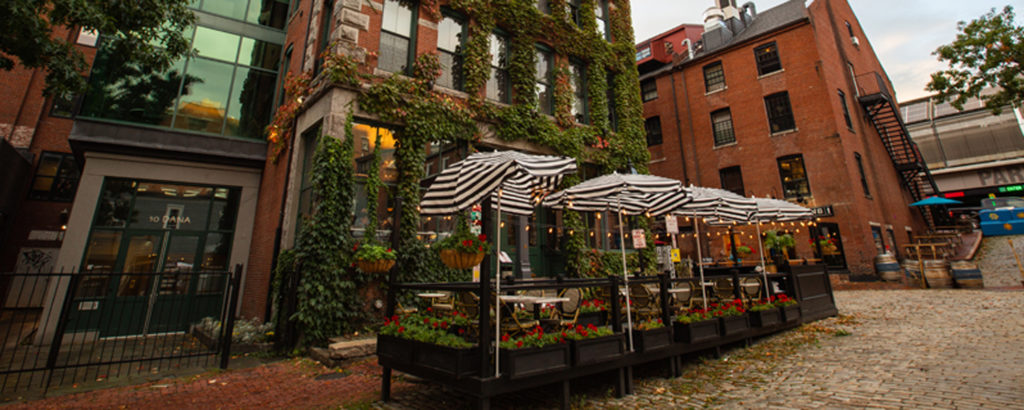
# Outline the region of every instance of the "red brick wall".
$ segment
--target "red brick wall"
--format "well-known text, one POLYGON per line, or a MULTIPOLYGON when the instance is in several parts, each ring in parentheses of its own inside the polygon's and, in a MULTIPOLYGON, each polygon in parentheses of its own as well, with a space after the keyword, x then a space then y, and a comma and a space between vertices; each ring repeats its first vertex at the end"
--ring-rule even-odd
MULTIPOLYGON (((898 241, 905 241, 904 225, 920 231, 922 221, 909 211, 906 191, 901 189, 899 179, 879 137, 856 102, 856 93, 837 44, 837 38, 858 73, 884 72, 847 3, 842 0, 819 0, 812 5, 808 22, 772 33, 689 63, 670 75, 662 75, 657 79, 659 98, 645 104, 645 117, 660 115, 664 140, 662 145, 651 148, 652 157, 651 172, 710 187, 720 187, 719 169, 740 165, 746 195, 783 197, 777 158, 795 154, 803 155, 812 195, 806 206, 833 205, 836 216, 821 221, 838 223, 843 239, 847 262, 852 272, 865 274, 873 272, 872 261, 876 253, 869 222, 893 226, 898 241), (782 91, 788 91, 797 130, 770 136, 763 97, 782 91), (715 148, 709 113, 726 107, 731 111, 737 143, 715 148), (778 47, 783 71, 758 78, 753 48, 774 40, 778 47), (704 88, 703 66, 722 61, 728 89, 707 95, 704 88), (853 152, 862 155, 872 197, 864 196, 853 152), (852 132, 846 127, 838 94, 839 89, 844 90, 854 125, 852 132), (845 20, 849 20, 860 39, 860 48, 853 47, 846 32, 845 20), (838 21, 838 36, 833 33, 827 6, 838 21)), ((809 258, 811 254, 805 227, 798 236, 798 253, 809 258)), ((800 229, 799 224, 787 228, 800 229)))
MULTIPOLYGON (((46 71, 41 69, 29 69, 19 66, 13 70, 0 73, 0 88, 5 92, 5 98, 0 98, 0 124, 10 124, 31 129, 27 147, 34 157, 33 174, 43 151, 68 153, 72 152, 67 141, 72 125, 72 119, 50 116, 52 98, 43 97, 46 71)), ((61 231, 60 214, 65 208, 70 212, 73 203, 33 200, 25 198, 17 215, 4 250, 0 248, 0 271, 10 271, 14 269, 19 249, 25 247, 60 248, 60 241, 27 241, 30 230, 61 231)), ((53 35, 71 42, 76 41, 78 31, 58 27, 53 35)), ((95 47, 76 46, 83 53, 87 64, 91 65, 96 53, 95 47)), ((27 186, 32 181, 25 181, 27 186)), ((73 268, 67 265, 66 270, 73 268)))

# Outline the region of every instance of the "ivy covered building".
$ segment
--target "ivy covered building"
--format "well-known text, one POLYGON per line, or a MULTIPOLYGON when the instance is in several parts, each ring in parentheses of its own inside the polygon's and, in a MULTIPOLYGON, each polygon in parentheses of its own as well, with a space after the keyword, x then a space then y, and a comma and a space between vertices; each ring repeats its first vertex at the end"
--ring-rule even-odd
MULTIPOLYGON (((628 2, 597 0, 545 1, 508 0, 400 1, 369 2, 312 0, 299 2, 288 33, 288 71, 302 77, 290 82, 290 92, 278 115, 263 185, 277 187, 283 195, 280 220, 257 220, 256 230, 269 236, 280 225, 280 249, 294 245, 300 221, 311 212, 310 183, 311 161, 317 138, 344 138, 350 115, 357 179, 354 229, 358 238, 370 212, 379 212, 381 239, 386 239, 395 223, 399 226, 399 269, 407 275, 432 275, 431 255, 423 246, 453 228, 450 218, 421 218, 416 208, 423 190, 441 170, 475 150, 507 149, 575 157, 591 175, 634 167, 643 172, 647 162, 628 2), (376 206, 366 204, 363 176, 378 142, 382 153, 379 176, 385 187, 376 206), (401 207, 400 221, 393 220, 395 207, 401 207)), ((580 266, 581 256, 566 266, 568 251, 609 242, 599 216, 588 221, 579 216, 542 212, 531 218, 507 218, 500 236, 519 275, 553 276, 580 266)), ((267 243, 264 252, 253 252, 270 257, 273 247, 267 243)))

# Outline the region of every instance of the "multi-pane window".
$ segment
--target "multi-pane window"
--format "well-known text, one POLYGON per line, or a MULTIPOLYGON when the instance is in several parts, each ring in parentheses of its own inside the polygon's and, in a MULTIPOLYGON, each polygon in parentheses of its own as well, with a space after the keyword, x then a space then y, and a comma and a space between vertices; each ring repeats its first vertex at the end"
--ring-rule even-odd
POLYGON ((770 128, 770 132, 775 133, 795 129, 796 127, 789 99, 788 92, 782 92, 764 97, 770 128))
POLYGON ((415 27, 414 10, 395 0, 384 0, 382 27, 380 38, 380 48, 378 58, 378 67, 382 70, 395 73, 402 73, 407 71, 413 57, 414 49, 411 45, 415 27))
POLYGON ((580 0, 567 0, 565 5, 566 9, 566 16, 568 19, 579 27, 582 27, 580 16, 580 0))
POLYGON ((615 74, 608 73, 607 78, 606 96, 608 107, 608 117, 610 130, 618 131, 618 118, 616 112, 616 104, 615 85, 616 78, 615 74))
POLYGON ((597 0, 595 3, 595 13, 598 33, 602 34, 606 41, 611 41, 608 19, 608 0, 597 0))
POLYGON ((781 70, 782 67, 777 47, 775 41, 767 44, 756 47, 754 51, 759 75, 763 75, 781 70))
POLYGON ((721 62, 715 62, 704 67, 703 69, 706 92, 709 93, 724 89, 726 85, 723 66, 721 62))
POLYGON ((536 50, 536 66, 535 75, 538 110, 541 113, 553 115, 554 111, 553 90, 553 56, 550 50, 545 47, 538 46, 536 50))
MULTIPOLYGON (((192 0, 192 7, 204 12, 277 29, 283 29, 287 21, 289 5, 289 0, 250 0, 246 1, 230 0, 192 0)), ((292 4, 298 4, 299 0, 291 0, 292 4)))
POLYGON ((550 9, 549 0, 536 0, 536 6, 539 11, 545 14, 550 14, 550 9))
POLYGON ((645 127, 648 147, 662 144, 663 140, 662 135, 662 129, 660 121, 660 117, 657 116, 651 117, 645 120, 645 127))
POLYGON ((657 85, 655 79, 649 79, 641 82, 642 99, 644 103, 658 98, 658 94, 657 85))
MULTIPOLYGON (((179 60, 162 72, 147 71, 134 64, 129 64, 112 48, 101 46, 91 73, 89 90, 82 104, 79 116, 171 128, 197 133, 243 137, 262 140, 273 108, 282 48, 281 44, 263 40, 277 36, 283 41, 282 32, 249 26, 244 33, 230 31, 238 28, 230 25, 213 27, 201 25, 185 33, 192 41, 191 46, 198 51, 196 56, 179 60)), ((210 20, 219 25, 221 20, 210 20)))
POLYGON ((323 67, 325 52, 329 43, 333 17, 332 19, 333 9, 333 0, 325 0, 322 9, 320 19, 321 24, 317 48, 317 57, 314 63, 314 73, 319 74, 323 67))
POLYGON ((43 152, 40 158, 29 195, 33 199, 59 201, 73 201, 80 176, 75 160, 72 154, 50 152, 43 152))
POLYGON ((722 189, 729 191, 741 196, 745 196, 745 189, 742 176, 741 167, 739 166, 734 166, 720 169, 720 178, 722 189))
POLYGON ((711 112, 711 119, 714 138, 715 146, 719 146, 734 143, 736 140, 730 108, 725 108, 711 112))
POLYGON ((855 160, 857 165, 863 190, 866 196, 870 196, 871 194, 863 164, 862 157, 860 153, 854 153, 855 160))
POLYGON ((571 109, 571 113, 576 122, 585 124, 589 123, 588 103, 587 98, 586 67, 582 62, 574 61, 570 63, 571 75, 572 75, 571 86, 574 98, 571 109))
POLYGON ((842 90, 838 90, 838 94, 843 112, 845 122, 847 127, 851 130, 853 130, 853 125, 848 106, 847 101, 845 94, 842 90))
POLYGON ((807 175, 801 154, 778 158, 778 164, 783 191, 785 199, 807 197, 811 196, 807 175))
POLYGON ((312 215, 314 196, 312 181, 313 159, 320 137, 322 124, 319 124, 303 132, 301 137, 304 148, 301 153, 301 161, 302 173, 299 179, 298 221, 301 222, 307 216, 312 215))
POLYGON ((505 103, 510 103, 511 99, 511 84, 508 66, 507 39, 505 36, 499 33, 491 33, 489 45, 491 58, 490 60, 491 70, 486 87, 486 95, 489 100, 505 103))
POLYGON ((463 86, 462 71, 462 42, 465 37, 465 30, 462 21, 456 16, 445 14, 438 26, 438 36, 437 45, 441 67, 441 74, 437 80, 437 84, 444 87, 461 90, 463 86))

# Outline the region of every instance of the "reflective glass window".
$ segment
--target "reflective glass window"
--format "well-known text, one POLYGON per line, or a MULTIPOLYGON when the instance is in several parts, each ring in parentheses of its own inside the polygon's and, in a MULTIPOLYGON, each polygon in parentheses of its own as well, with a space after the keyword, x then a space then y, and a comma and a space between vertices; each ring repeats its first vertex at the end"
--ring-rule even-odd
POLYGON ((538 112, 546 114, 553 115, 554 111, 552 70, 553 68, 553 58, 552 53, 545 48, 538 48, 536 52, 536 88, 538 103, 538 112))
POLYGON ((187 72, 190 77, 201 79, 201 83, 191 87, 187 90, 183 90, 178 102, 173 128, 219 134, 222 132, 234 67, 231 65, 201 58, 196 58, 189 62, 187 72))
POLYGON ((507 41, 505 37, 501 36, 496 33, 491 33, 489 43, 491 59, 491 72, 486 87, 486 94, 488 99, 503 103, 509 103, 511 100, 511 83, 508 68, 507 41))
POLYGON ((193 42, 193 46, 201 56, 228 62, 234 62, 238 56, 239 43, 241 36, 205 27, 197 27, 193 42))
POLYGON ((248 2, 235 0, 203 0, 202 5, 200 9, 209 13, 241 20, 245 18, 248 5, 248 2))
POLYGON ((437 84, 444 87, 455 89, 462 89, 461 61, 462 43, 465 36, 464 28, 462 22, 455 17, 446 14, 438 25, 438 34, 437 47, 442 71, 440 76, 437 80, 437 84))
POLYGON ((39 161, 29 197, 33 199, 60 201, 73 201, 80 175, 73 155, 61 153, 43 152, 39 161))
POLYGON ((412 49, 411 45, 413 17, 413 10, 404 6, 396 0, 385 0, 382 21, 382 30, 380 40, 380 50, 378 54, 378 67, 383 70, 391 72, 404 72, 410 61, 412 49))

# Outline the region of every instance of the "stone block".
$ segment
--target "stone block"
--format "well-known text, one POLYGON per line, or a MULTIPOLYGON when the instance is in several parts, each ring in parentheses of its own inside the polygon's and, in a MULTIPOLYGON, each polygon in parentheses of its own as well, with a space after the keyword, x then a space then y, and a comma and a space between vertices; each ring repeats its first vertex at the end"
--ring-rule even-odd
POLYGON ((344 360, 368 356, 374 354, 376 346, 376 339, 363 339, 333 343, 329 345, 330 357, 331 360, 344 360))
POLYGON ((362 0, 344 0, 341 2, 342 7, 350 9, 357 11, 361 11, 361 6, 363 2, 362 0))
POLYGON ((341 14, 342 22, 345 25, 352 26, 362 30, 369 30, 369 16, 365 14, 347 9, 344 9, 341 14))

